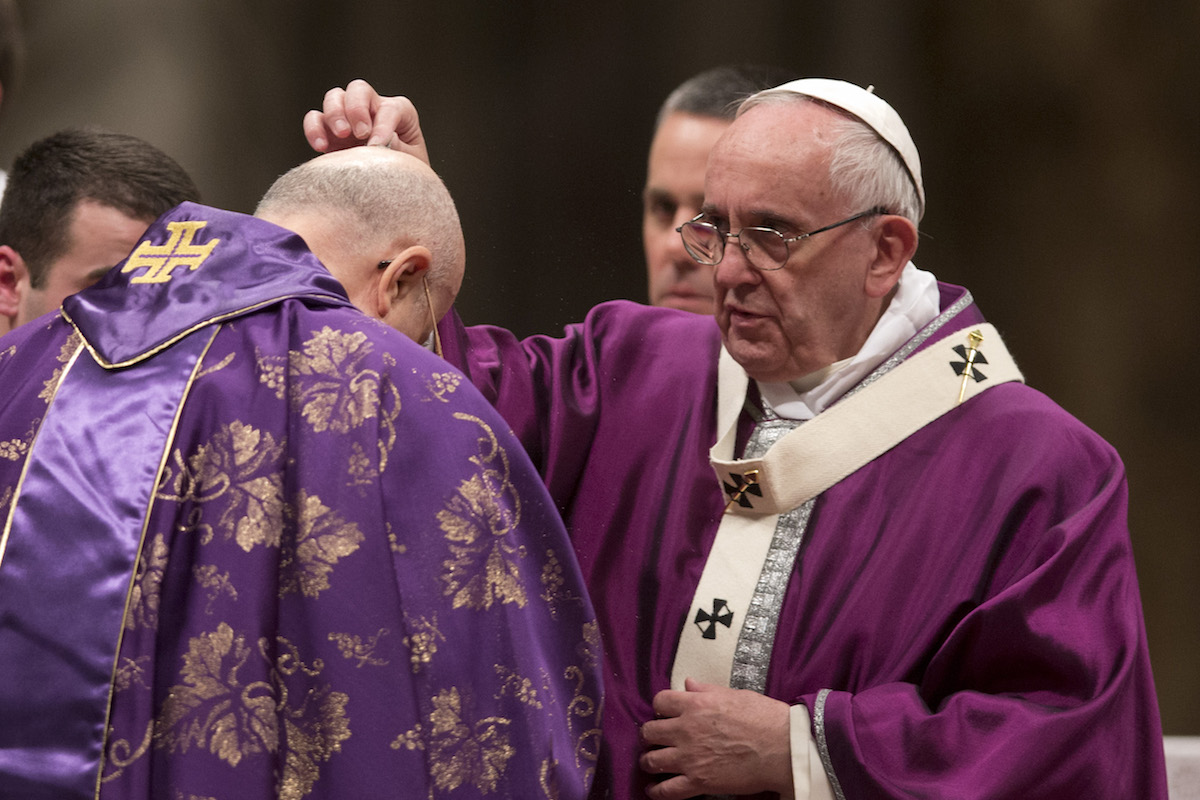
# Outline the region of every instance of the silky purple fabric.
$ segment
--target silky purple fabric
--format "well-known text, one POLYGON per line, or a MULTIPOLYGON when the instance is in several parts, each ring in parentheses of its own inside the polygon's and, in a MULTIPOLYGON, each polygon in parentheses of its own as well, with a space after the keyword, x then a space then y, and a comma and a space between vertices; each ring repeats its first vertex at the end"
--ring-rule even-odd
MULTIPOLYGON (((839 790, 848 798, 1165 798, 1160 724, 1126 519, 1124 467, 1111 447, 1043 395, 1021 384, 1005 384, 974 397, 817 497, 784 600, 765 688, 769 696, 808 706, 839 790)), ((616 798, 641 798, 647 779, 638 769, 638 725, 653 718, 652 696, 668 686, 678 639, 726 500, 708 462, 708 449, 715 440, 715 390, 719 332, 711 319, 619 301, 600 305, 561 338, 538 336, 519 341, 501 328, 464 326, 453 316, 442 323, 443 347, 508 420, 541 471, 567 523, 600 621, 607 668, 604 775, 616 798)), ((918 333, 929 343, 983 319, 969 303, 939 330, 918 333)), ((943 310, 966 297, 962 288, 941 286, 943 310)))
POLYGON ((562 524, 538 476, 497 413, 447 363, 351 307, 323 267, 289 233, 252 218, 188 204, 155 223, 146 240, 161 245, 170 221, 200 220, 221 243, 196 271, 180 269, 168 284, 131 287, 129 309, 122 308, 119 270, 66 307, 96 353, 132 364, 77 385, 67 367, 82 338, 63 315, 51 314, 0 339, 0 525, 10 528, 0 577, 0 798, 301 798, 400 797, 579 798, 587 795, 599 750, 600 654, 595 619, 562 524), (153 421, 162 443, 151 472, 137 479, 131 449, 152 447, 123 437, 141 415, 135 398, 126 397, 123 419, 74 420, 88 439, 73 444, 80 462, 147 486, 152 505, 138 513, 95 490, 121 481, 68 479, 57 471, 26 472, 26 465, 46 455, 69 458, 72 442, 49 444, 37 435, 57 413, 80 414, 79 391, 106 392, 108 376, 121 384, 120 393, 154 393, 152 366, 180 355, 194 340, 203 345, 176 424, 153 421), (90 581, 124 583, 106 655, 60 636, 51 654, 31 608, 42 605, 87 627, 99 606, 69 601, 54 578, 35 590, 7 581, 9 567, 36 559, 73 561, 72 580, 89 581, 88 560, 74 545, 88 539, 104 554, 133 542, 138 557, 123 576, 97 569, 90 581), (78 763, 92 755, 55 733, 94 716, 95 697, 79 702, 37 667, 51 657, 103 665, 104 682, 91 778, 80 788, 78 763), (94 515, 66 511, 49 530, 23 499, 54 494, 119 509, 94 515), (204 290, 188 293, 183 283, 195 275, 204 290), (129 312, 139 321, 106 319, 129 312))

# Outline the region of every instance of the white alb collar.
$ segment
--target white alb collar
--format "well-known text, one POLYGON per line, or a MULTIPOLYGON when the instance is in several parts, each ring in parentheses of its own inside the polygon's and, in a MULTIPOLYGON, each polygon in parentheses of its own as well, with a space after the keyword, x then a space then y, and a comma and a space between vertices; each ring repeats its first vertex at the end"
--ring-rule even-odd
POLYGON ((811 419, 837 400, 917 332, 936 317, 939 312, 939 293, 936 279, 932 273, 919 269, 910 261, 903 270, 896 294, 856 356, 835 363, 789 383, 758 382, 760 393, 767 406, 780 417, 799 420, 811 419))

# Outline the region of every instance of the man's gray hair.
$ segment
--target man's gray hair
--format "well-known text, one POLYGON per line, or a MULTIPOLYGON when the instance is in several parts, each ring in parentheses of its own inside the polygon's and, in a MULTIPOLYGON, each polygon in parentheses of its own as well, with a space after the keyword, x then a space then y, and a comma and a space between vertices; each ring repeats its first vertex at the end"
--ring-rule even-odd
POLYGON ((757 92, 777 86, 796 76, 780 68, 758 65, 733 65, 718 67, 701 72, 685 81, 672 91, 661 106, 656 119, 655 132, 669 114, 680 112, 730 121, 735 118, 740 103, 757 92))
POLYGON ((832 126, 830 177, 832 188, 848 202, 854 213, 878 207, 889 213, 904 216, 917 225, 921 216, 919 199, 912 179, 899 155, 876 131, 842 109, 824 101, 790 91, 765 91, 750 98, 737 109, 739 116, 755 106, 790 102, 811 103, 833 110, 841 119, 832 126))
POLYGON ((295 213, 322 212, 337 216, 347 224, 346 235, 367 249, 391 243, 399 235, 430 250, 432 257, 429 279, 432 284, 443 283, 454 265, 463 263, 465 257, 460 220, 453 199, 442 181, 432 172, 398 163, 325 162, 318 158, 295 167, 277 179, 259 202, 254 215, 279 217, 295 213))

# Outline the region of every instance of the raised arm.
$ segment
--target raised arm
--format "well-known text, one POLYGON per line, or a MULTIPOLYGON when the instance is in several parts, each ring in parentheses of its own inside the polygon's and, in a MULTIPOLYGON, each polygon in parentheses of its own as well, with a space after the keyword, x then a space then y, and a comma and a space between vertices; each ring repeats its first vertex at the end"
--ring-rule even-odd
POLYGON ((412 102, 404 96, 383 96, 365 80, 355 79, 344 88, 332 88, 325 94, 322 110, 309 110, 303 120, 304 135, 313 149, 322 153, 363 145, 375 145, 384 146, 413 155, 429 164, 427 148, 419 123, 418 113, 412 102))

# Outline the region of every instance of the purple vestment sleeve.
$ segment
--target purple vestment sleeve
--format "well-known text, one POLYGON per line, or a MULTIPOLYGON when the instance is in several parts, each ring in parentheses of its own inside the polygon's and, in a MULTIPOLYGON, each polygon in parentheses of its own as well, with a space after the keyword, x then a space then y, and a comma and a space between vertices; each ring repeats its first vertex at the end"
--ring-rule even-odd
MULTIPOLYGON (((815 633, 801 633, 802 620, 789 619, 778 640, 793 642, 787 657, 820 664, 828 694, 805 692, 802 698, 813 713, 815 732, 847 797, 1163 797, 1161 735, 1126 519, 1124 468, 1111 448, 1043 398, 1030 408, 1028 389, 999 387, 978 399, 970 426, 982 436, 954 435, 918 434, 910 458, 894 454, 885 461, 891 470, 914 473, 929 491, 945 495, 935 506, 942 520, 884 489, 873 499, 849 486, 831 489, 815 529, 855 530, 867 543, 845 537, 839 545, 846 563, 831 573, 820 541, 814 541, 800 575, 824 589, 801 612, 815 633), (893 525, 924 531, 897 547, 880 536, 893 525), (889 617, 878 614, 879 605, 905 610, 889 617), (982 484, 988 492, 963 491, 982 484)), ((861 478, 867 484, 888 478, 873 464, 861 478)), ((775 675, 777 691, 790 681, 775 675)))
POLYGON ((445 316, 440 327, 445 358, 459 366, 508 421, 540 470, 569 527, 586 583, 600 591, 592 593, 605 649, 606 699, 604 719, 606 771, 598 779, 594 796, 603 796, 610 781, 616 798, 640 797, 645 780, 635 764, 641 748, 637 726, 653 716, 652 695, 669 686, 669 669, 677 641, 680 630, 724 505, 707 464, 707 450, 714 438, 716 361, 720 335, 712 319, 620 301, 598 306, 582 324, 570 326, 562 338, 536 336, 522 342, 506 330, 489 326, 463 327, 454 312, 445 316), (690 465, 703 464, 706 476, 697 475, 690 465), (689 543, 676 547, 680 535, 689 543))
MULTIPOLYGON (((983 391, 816 497, 789 582, 778 598, 778 624, 766 679, 766 695, 808 707, 827 769, 846 798, 1166 797, 1161 732, 1127 524, 1124 470, 1113 448, 1040 393, 1019 383, 983 391)), ((601 304, 561 337, 516 338, 497 327, 466 327, 452 314, 441 323, 446 354, 496 406, 534 457, 565 519, 596 607, 606 654, 605 768, 616 798, 639 798, 648 780, 638 769, 638 725, 654 716, 649 701, 668 684, 677 642, 721 516, 724 500, 707 458, 715 437, 715 374, 720 335, 711 319, 621 302, 601 304)), ((962 289, 942 285, 942 309, 951 316, 917 335, 908 353, 984 319, 962 289)))

